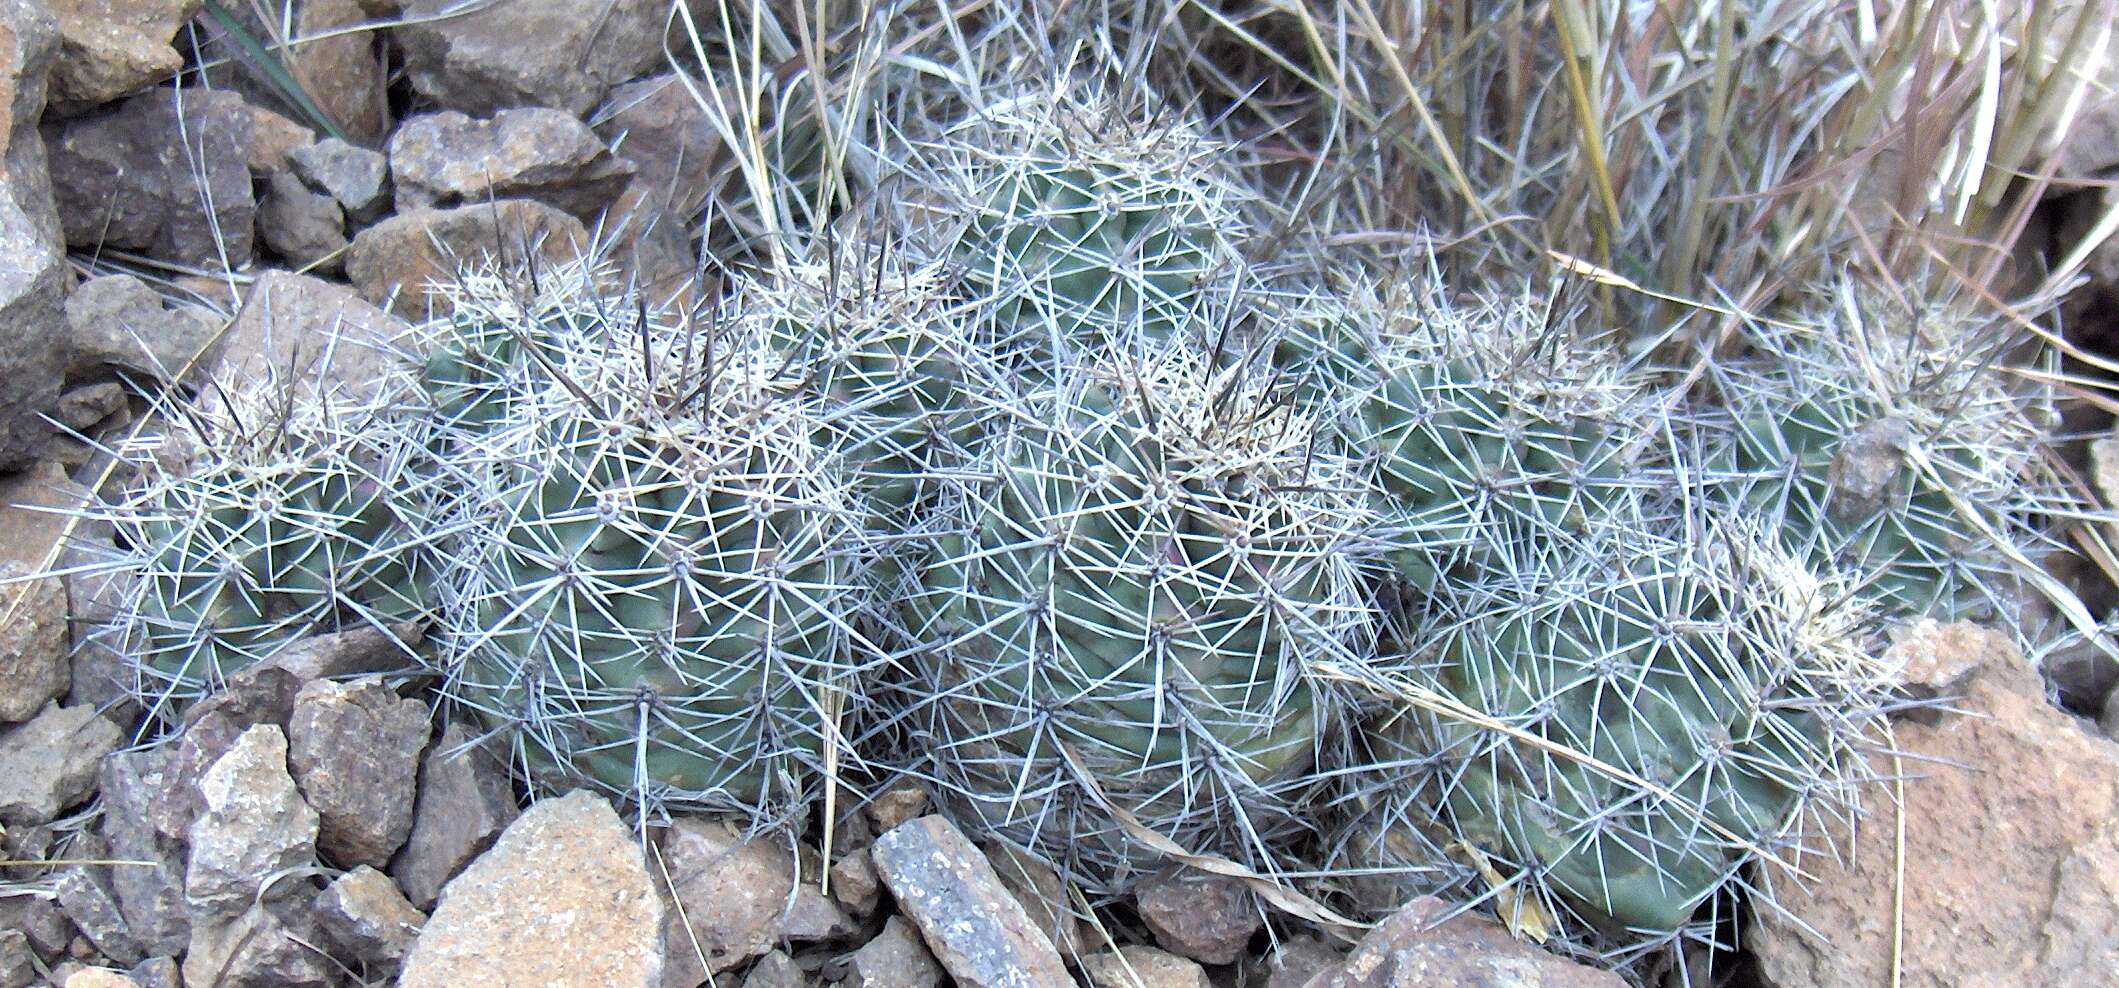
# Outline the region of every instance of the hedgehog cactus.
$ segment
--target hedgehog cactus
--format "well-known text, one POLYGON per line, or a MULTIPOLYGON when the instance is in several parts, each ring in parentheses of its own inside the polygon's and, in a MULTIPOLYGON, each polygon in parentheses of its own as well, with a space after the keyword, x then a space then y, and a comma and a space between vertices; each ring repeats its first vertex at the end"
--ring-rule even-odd
POLYGON ((1063 388, 1054 408, 1021 428, 991 466, 993 481, 959 488, 939 560, 925 574, 920 729, 947 801, 976 821, 1063 864, 1091 886, 1117 888, 1154 855, 1128 834, 1121 816, 1183 846, 1215 850, 1270 868, 1278 839, 1305 826, 1297 799, 1335 722, 1335 695, 1305 676, 1304 661, 1358 650, 1366 616, 1345 549, 1359 537, 1362 511, 1337 493, 1348 489, 1341 462, 1315 452, 1307 425, 1241 382, 1222 379, 1181 354, 1139 371, 1081 372, 1063 388))
POLYGON ((132 572, 117 620, 97 633, 134 660, 143 704, 158 712, 218 689, 227 677, 305 636, 362 624, 378 626, 422 617, 427 612, 431 561, 419 525, 424 456, 419 432, 389 399, 354 404, 299 388, 278 392, 231 380, 218 389, 230 404, 164 412, 176 426, 168 444, 187 465, 168 470, 158 459, 141 463, 143 481, 107 511, 128 554, 114 565, 132 572))
MULTIPOLYGON (((1712 934, 1700 907, 1744 882, 1744 866, 1794 848, 1821 815, 1848 814, 1855 785, 1869 773, 1861 745, 1880 724, 1889 678, 1869 657, 1865 610, 1834 582, 1818 578, 1771 542, 1738 525, 1674 515, 1658 525, 1614 524, 1569 547, 1540 547, 1506 579, 1463 589, 1407 637, 1421 646, 1393 687, 1431 698, 1377 724, 1378 747, 1403 754, 1417 777, 1386 788, 1438 800, 1386 797, 1388 811, 1356 826, 1437 827, 1489 858, 1503 876, 1520 875, 1574 946, 1603 944, 1623 952, 1685 936, 1712 934), (1684 531, 1684 539, 1654 537, 1649 531, 1684 531)), ((1355 845, 1372 855, 1390 845, 1372 839, 1355 845)))
POLYGON ((574 335, 551 338, 544 377, 526 376, 502 418, 462 447, 472 463, 453 588, 450 694, 499 729, 511 731, 520 762, 545 780, 585 780, 650 803, 766 809, 801 805, 817 783, 814 768, 838 754, 836 717, 849 710, 855 657, 845 615, 862 605, 854 569, 864 519, 824 442, 826 429, 775 375, 782 363, 753 336, 693 334, 639 319, 637 308, 605 306, 574 335))

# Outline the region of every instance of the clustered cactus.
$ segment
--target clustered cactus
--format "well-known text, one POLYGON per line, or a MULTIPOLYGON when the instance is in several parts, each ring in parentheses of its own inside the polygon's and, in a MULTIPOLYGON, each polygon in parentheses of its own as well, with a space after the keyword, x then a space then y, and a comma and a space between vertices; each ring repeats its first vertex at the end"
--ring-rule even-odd
POLYGON ((1823 335, 1760 330, 1750 352, 1683 379, 1631 361, 1592 331, 1584 308, 1532 290, 1445 297, 1438 272, 1391 278, 1348 261, 1315 278, 1251 267, 1224 150, 1181 121, 1142 125, 1064 88, 988 108, 911 150, 926 191, 899 214, 862 215, 766 271, 737 273, 716 297, 656 307, 604 285, 594 266, 460 280, 393 399, 347 414, 321 402, 270 433, 200 429, 190 470, 149 474, 118 510, 140 590, 113 627, 164 696, 191 697, 302 633, 350 620, 429 619, 446 696, 504 737, 530 778, 595 783, 652 808, 703 806, 792 821, 818 793, 867 769, 921 776, 961 821, 1041 854, 1090 887, 1118 894, 1174 846, 1270 876, 1333 874, 1311 890, 1378 912, 1419 893, 1498 894, 1575 949, 1621 959, 1681 937, 1700 937, 1761 865, 1803 850, 1819 817, 1850 817, 1891 679, 1871 658, 1880 619, 1994 602, 2029 538, 2004 493, 2030 453, 2030 403, 1995 383, 1968 338, 1885 317, 1891 300, 1842 288, 1823 335))

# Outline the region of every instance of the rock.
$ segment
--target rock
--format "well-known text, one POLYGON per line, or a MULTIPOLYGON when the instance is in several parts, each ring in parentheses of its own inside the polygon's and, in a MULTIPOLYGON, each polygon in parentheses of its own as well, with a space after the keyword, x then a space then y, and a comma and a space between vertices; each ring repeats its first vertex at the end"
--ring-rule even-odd
POLYGON ((37 981, 36 960, 26 935, 20 930, 0 928, 0 988, 26 988, 37 981))
POLYGON ((575 0, 520 0, 487 6, 469 14, 444 18, 436 16, 451 8, 455 0, 408 0, 402 5, 406 23, 394 32, 405 54, 407 72, 416 91, 445 107, 481 116, 517 106, 548 106, 580 116, 599 103, 614 85, 638 76, 663 60, 666 5, 662 0, 614 0, 597 8, 596 16, 585 16, 575 0))
POLYGON ((129 975, 140 988, 183 988, 180 967, 172 956, 156 956, 143 961, 132 968, 129 975))
POLYGON ((0 613, 13 617, 0 627, 0 723, 20 722, 32 717, 49 702, 63 698, 72 683, 67 623, 68 607, 65 585, 60 577, 27 578, 37 570, 13 560, 0 561, 0 582, 0 592, 0 613))
POLYGON ((1409 988, 1432 985, 1477 985, 1486 988, 1625 988, 1626 982, 1615 973, 1592 969, 1549 953, 1514 937, 1496 921, 1469 912, 1438 922, 1454 908, 1435 897, 1423 897, 1413 901, 1367 934, 1340 965, 1313 976, 1306 988, 1409 988))
POLYGON ((346 273, 363 297, 407 318, 424 319, 429 309, 426 286, 443 281, 461 266, 493 259, 497 249, 501 262, 519 264, 532 253, 546 263, 559 264, 577 259, 589 246, 589 235, 580 221, 555 207, 531 200, 511 199, 441 210, 417 210, 400 213, 357 234, 346 260, 346 273))
POLYGON ((249 140, 246 146, 245 161, 254 178, 261 179, 290 171, 293 151, 314 144, 316 133, 307 127, 281 114, 257 105, 245 103, 243 107, 250 122, 249 140))
POLYGON ((301 274, 270 271, 261 274, 216 350, 224 373, 234 380, 300 381, 318 393, 339 392, 356 398, 377 392, 398 360, 395 347, 412 332, 409 326, 339 285, 301 274))
POLYGON ((2099 725, 2107 737, 2119 741, 2119 691, 2115 691, 2107 697, 2099 718, 2099 725))
POLYGON ((102 382, 68 390, 61 396, 54 418, 76 432, 86 433, 95 425, 125 410, 129 393, 125 386, 115 382, 102 382))
POLYGON ((1006 841, 997 839, 982 842, 980 846, 1005 886, 1064 958, 1078 958, 1088 952, 1089 937, 1070 907, 1071 899, 1067 885, 1049 865, 1006 841))
POLYGON ((75 972, 68 976, 64 982, 65 988, 141 988, 138 982, 128 974, 107 968, 87 968, 75 972))
POLYGON ((20 895, 0 899, 0 929, 14 929, 23 933, 33 951, 42 957, 53 958, 64 952, 73 936, 72 925, 54 901, 39 895, 20 895))
POLYGON ((203 923, 195 928, 191 945, 182 963, 183 982, 189 988, 333 988, 339 983, 330 960, 304 944, 304 937, 263 905, 250 907, 232 920, 203 923))
MULTIPOLYGON (((1884 775, 1918 775, 1905 783, 1902 984, 1908 988, 1950 985, 2104 983, 2113 967, 2096 957, 2098 936, 2108 944, 2119 918, 2119 900, 2110 895, 2110 822, 2119 818, 2119 745, 2092 735, 2045 701, 2043 684, 2007 637, 1971 626, 1926 624, 1900 640, 1886 654, 1886 662, 1909 662, 1908 653, 1970 651, 1976 659, 1945 655, 1931 662, 1977 667, 1952 707, 1965 715, 1897 724, 1894 746, 1905 753, 1898 763, 1879 755, 1875 768, 1884 775)), ((1899 862, 1893 793, 1867 793, 1872 811, 1857 835, 1829 834, 1845 866, 1826 855, 1808 855, 1799 863, 1815 880, 1800 882, 1769 873, 1781 909, 1756 909, 1744 937, 1765 986, 1883 983, 1890 981, 1894 892, 1899 862)))
POLYGON ((644 206, 682 218, 696 214, 708 194, 711 173, 721 149, 720 137, 702 109, 675 74, 663 74, 618 86, 591 119, 595 133, 609 145, 612 152, 636 165, 632 188, 639 191, 644 206))
POLYGON ((916 785, 899 785, 876 796, 864 809, 877 833, 887 833, 904 823, 925 813, 929 802, 925 789, 916 785))
POLYGON ((1067 986, 1072 984, 1056 949, 1003 884, 986 858, 946 818, 927 816, 903 823, 878 838, 870 851, 879 873, 897 900, 901 912, 917 924, 927 944, 958 984, 972 988, 991 985, 1025 986, 1036 985, 1067 986))
POLYGON ((391 192, 388 182, 388 160, 384 154, 334 138, 325 138, 309 146, 295 150, 289 156, 294 173, 311 188, 329 196, 339 204, 347 218, 358 223, 372 222, 391 205, 391 192))
POLYGON ((119 274, 92 279, 80 285, 66 302, 66 318, 71 330, 72 354, 68 376, 74 378, 94 376, 106 368, 114 368, 147 380, 172 380, 207 348, 222 322, 205 310, 190 306, 169 307, 164 297, 136 277, 119 274))
POLYGON ((292 71, 303 80, 319 109, 355 141, 377 143, 388 133, 387 79, 376 31, 336 31, 365 22, 370 16, 356 0, 303 0, 295 11, 295 36, 314 39, 299 46, 291 60, 292 71))
POLYGON ((318 850, 341 867, 386 866, 410 833, 420 756, 428 740, 428 710, 419 700, 401 698, 377 676, 345 684, 321 679, 306 684, 297 697, 288 726, 289 766, 306 800, 321 816, 318 850))
POLYGON ((1209 988, 1210 983, 1203 968, 1195 962, 1152 947, 1127 945, 1114 952, 1105 952, 1086 957, 1082 962, 1083 971, 1095 988, 1209 988))
MULTIPOLYGON (((365 626, 330 634, 314 635, 294 643, 229 679, 229 690, 240 689, 251 674, 281 673, 298 685, 321 679, 336 679, 406 671, 418 668, 419 658, 415 648, 423 639, 423 631, 416 622, 378 628, 365 626)), ((291 715, 296 694, 288 698, 287 714, 291 715)))
POLYGON ((65 258, 65 241, 38 121, 45 104, 47 74, 59 49, 59 29, 44 4, 27 0, 0 0, 0 96, 0 180, 0 471, 20 468, 39 454, 52 429, 38 417, 56 401, 65 355, 66 324, 62 305, 73 278, 65 258))
POLYGON ((163 767, 163 787, 152 795, 147 817, 161 838, 174 842, 186 842, 206 803, 200 786, 203 778, 248 729, 262 724, 284 728, 300 683, 283 670, 253 667, 231 678, 224 690, 199 702, 185 713, 183 729, 163 767))
POLYGON ((266 177, 266 193, 258 204, 257 235, 266 248, 292 265, 306 269, 333 270, 343 262, 340 253, 350 244, 345 235, 343 210, 333 198, 311 190, 290 172, 276 172, 266 177))
POLYGON ((153 865, 114 867, 107 875, 127 929, 148 953, 175 955, 184 949, 191 933, 183 894, 185 865, 182 849, 159 838, 149 814, 157 793, 163 788, 170 751, 167 747, 115 752, 104 757, 99 771, 98 790, 102 811, 98 829, 112 858, 149 862, 153 865))
POLYGON ((915 929, 901 917, 891 916, 879 934, 852 954, 847 964, 848 974, 842 983, 857 988, 935 988, 944 982, 944 971, 926 947, 915 929))
POLYGON ((316 899, 313 912, 326 939, 336 948, 335 956, 350 964, 365 965, 372 976, 389 978, 397 972, 428 917, 413 907, 383 873, 364 865, 337 878, 316 899))
POLYGON ((830 869, 830 886, 832 897, 853 917, 865 919, 873 915, 881 903, 881 881, 872 859, 864 848, 843 855, 830 869))
POLYGON ((759 958, 746 973, 742 984, 743 988, 806 988, 814 982, 793 958, 781 951, 774 950, 759 958))
POLYGON ((1263 920, 1250 892, 1239 880, 1174 865, 1141 882, 1135 891, 1136 906, 1143 920, 1163 948, 1206 964, 1230 964, 1242 956, 1252 936, 1263 926, 1263 920))
POLYGON ((584 790, 539 802, 523 813, 489 850, 449 884, 405 962, 399 988, 471 985, 658 986, 661 975, 663 906, 651 883, 637 843, 605 799, 584 790))
POLYGON ((27 722, 0 729, 0 824, 15 826, 43 824, 91 795, 99 761, 122 741, 120 729, 87 706, 64 707, 49 702, 27 722))
POLYGON ((1263 961, 1264 973, 1260 980, 1266 988, 1300 988, 1318 973, 1337 966, 1343 961, 1344 952, 1314 936, 1302 935, 1282 940, 1263 961))
POLYGON ((51 70, 50 113, 55 117, 82 113, 173 76, 183 65, 183 59, 170 43, 180 28, 199 10, 201 0, 52 0, 50 8, 57 21, 63 55, 51 70))
POLYGON ((115 895, 105 881, 86 866, 73 866, 60 876, 55 886, 55 894, 62 909, 75 926, 104 957, 128 965, 139 962, 144 956, 143 945, 132 934, 123 916, 115 895))
POLYGON ((696 254, 682 219, 645 202, 637 182, 620 195, 600 219, 599 236, 610 245, 612 261, 638 285, 650 304, 684 306, 698 302, 699 293, 691 293, 699 274, 696 254))
POLYGON ((853 922, 817 889, 815 867, 804 867, 799 884, 793 856, 785 843, 767 836, 750 840, 730 822, 678 816, 656 837, 661 859, 656 878, 658 889, 666 898, 664 988, 692 988, 714 974, 733 969, 767 952, 785 939, 827 939, 853 933, 853 922))
POLYGON ((451 110, 407 119, 390 139, 389 156, 400 210, 478 203, 494 199, 519 198, 536 199, 588 220, 611 204, 633 173, 633 164, 611 156, 602 140, 576 117, 558 110, 536 107, 501 111, 486 121, 451 110))
POLYGON ((241 97, 226 91, 156 88, 85 116, 61 122, 47 131, 55 196, 69 246, 143 252, 157 259, 213 269, 240 267, 251 259, 255 209, 250 161, 257 120, 241 97))
POLYGON ((412 828, 405 844, 387 869, 410 902, 421 909, 431 908, 444 884, 481 853, 517 816, 516 800, 502 766, 482 748, 465 746, 477 735, 460 724, 449 724, 428 750, 419 773, 412 828))
POLYGON ((286 881, 268 888, 266 883, 281 871, 314 865, 319 815, 304 802, 286 767, 287 743, 280 727, 267 724, 247 729, 198 782, 205 807, 191 827, 185 893, 193 912, 195 945, 200 935, 200 916, 235 917, 251 906, 262 890, 275 895, 289 895, 298 885, 286 881))
POLYGON ((2105 178, 2119 172, 2119 59, 2106 54, 2097 68, 2097 77, 2085 88, 2083 104, 2076 112, 2064 139, 2058 142, 2059 157, 2054 175, 2063 180, 2105 178))

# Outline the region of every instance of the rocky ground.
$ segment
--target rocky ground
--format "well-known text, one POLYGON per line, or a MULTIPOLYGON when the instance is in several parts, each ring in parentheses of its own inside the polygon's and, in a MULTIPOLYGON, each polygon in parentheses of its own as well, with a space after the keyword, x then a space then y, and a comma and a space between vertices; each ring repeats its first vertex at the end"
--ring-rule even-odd
MULTIPOLYGON (((0 986, 525 985, 1148 985, 1621 985, 1622 981, 1518 942, 1493 921, 1422 900, 1373 930, 1311 931, 1277 920, 1242 882, 1177 867, 1141 888, 1130 905, 1084 922, 1057 874, 1010 847, 972 842, 905 785, 840 815, 827 843, 752 839, 716 819, 680 817, 638 833, 605 798, 580 791, 525 806, 472 729, 439 720, 401 649, 374 630, 315 639, 241 675, 230 690, 188 711, 182 736, 150 748, 134 744, 138 714, 119 687, 122 659, 78 640, 105 602, 92 578, 36 575, 76 559, 61 514, 101 478, 107 455, 81 437, 120 438, 138 411, 127 383, 176 379, 197 365, 272 367, 362 381, 368 351, 321 352, 320 340, 391 339, 426 312, 425 280, 497 246, 565 258, 600 240, 648 285, 678 291, 699 260, 686 231, 717 161, 718 136, 663 63, 664 0, 616 0, 588 19, 577 0, 508 0, 473 15, 434 20, 442 0, 307 0, 294 27, 305 36, 388 16, 406 26, 337 33, 308 49, 303 71, 348 139, 320 136, 241 63, 188 74, 185 32, 214 33, 197 0, 0 0, 0 470, 0 609, 0 986)), ((1906 780, 1838 850, 1789 863, 1809 876, 1770 875, 1786 911, 1752 916, 1727 977, 1769 988, 1889 984, 1895 963, 1902 985, 2119 983, 2119 668, 2097 654, 2024 656, 2000 636, 1971 626, 1928 626, 1900 637, 1918 689, 1951 702, 1903 720, 1887 775, 1906 780)), ((2119 245, 2098 250, 2069 312, 2076 337, 2097 346, 2119 325, 2119 245)), ((2072 176, 2119 175, 2119 75, 2068 150, 2072 176)), ((2045 211, 2045 247, 2065 254, 2116 192, 2085 184, 2045 211)), ((2089 449, 2105 492, 2119 495, 2119 439, 2089 449)))

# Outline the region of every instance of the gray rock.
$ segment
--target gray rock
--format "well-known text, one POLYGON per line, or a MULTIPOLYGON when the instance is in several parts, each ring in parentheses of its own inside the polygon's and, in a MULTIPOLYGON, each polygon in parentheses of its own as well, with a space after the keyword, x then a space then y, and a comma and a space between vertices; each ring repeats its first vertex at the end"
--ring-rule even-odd
POLYGON ((421 909, 431 908, 444 884, 486 849, 517 816, 517 805, 503 767, 482 748, 465 748, 477 735, 460 724, 449 724, 429 748, 419 772, 412 827, 405 844, 387 869, 410 902, 421 909))
POLYGON ((48 702, 33 719, 0 730, 0 823, 10 826, 42 824, 57 818, 61 813, 92 794, 98 762, 122 742, 120 729, 87 706, 64 707, 48 702))
POLYGON ((257 119, 241 97, 228 91, 157 89, 47 129, 54 189, 68 245, 85 248, 102 247, 142 252, 163 260, 214 269, 239 267, 251 260, 255 211, 250 164, 257 119))
POLYGON ((1057 951, 1001 881, 986 858, 947 819, 929 815, 902 824, 879 837, 870 851, 880 874, 896 898, 901 912, 917 924, 927 944, 958 984, 966 986, 1066 986, 1072 983, 1057 951))
POLYGON ((290 382, 317 393, 339 393, 358 398, 374 394, 387 380, 398 350, 412 328, 341 286, 304 275, 271 270, 261 274, 216 350, 224 374, 235 380, 290 382))
POLYGON ((0 0, 0 93, 8 97, 0 105, 0 161, 6 180, 0 182, 0 470, 17 469, 36 457, 52 432, 38 416, 56 401, 64 365, 67 329, 62 304, 73 279, 65 259, 63 232, 38 121, 45 104, 47 74, 59 49, 59 29, 44 4, 31 0, 0 0))
POLYGON ((64 697, 72 682, 67 623, 68 605, 65 585, 60 577, 26 578, 36 570, 15 561, 0 561, 0 582, 0 591, 0 614, 13 615, 10 621, 0 625, 0 723, 20 722, 34 716, 46 703, 64 697))
POLYGON ((316 898, 314 912, 320 929, 336 950, 336 956, 349 964, 364 965, 371 977, 394 977, 428 917, 410 905, 385 874, 363 865, 337 878, 316 898))
POLYGON ((1206 964, 1229 964, 1241 957, 1251 937, 1264 925, 1260 910, 1247 888, 1237 880, 1175 865, 1143 881, 1135 890, 1136 905, 1142 918, 1162 948, 1206 964))
POLYGON ((0 929, 12 929, 23 933, 33 952, 45 959, 54 959, 65 951, 74 936, 73 926, 55 902, 43 895, 25 892, 0 898, 0 929))
POLYGON ((126 866, 110 869, 109 881, 127 928, 148 953, 174 955, 182 952, 189 940, 189 922, 183 894, 185 863, 181 848, 158 837, 149 814, 156 794, 163 789, 170 752, 167 747, 118 752, 105 756, 99 771, 98 791, 102 809, 98 830, 114 859, 154 862, 149 866, 126 866))
POLYGON ((450 883, 405 962, 399 988, 436 988, 476 984, 657 988, 661 979, 663 906, 651 883, 638 843, 605 799, 583 790, 532 805, 489 850, 450 883))
POLYGON ((208 347, 221 322, 204 309, 189 306, 169 307, 162 295, 136 277, 121 274, 95 278, 80 285, 68 300, 65 308, 72 344, 69 377, 88 377, 106 368, 115 368, 147 380, 172 380, 208 347))
POLYGON ((0 988, 26 988, 37 981, 36 959, 25 932, 13 929, 0 929, 0 988))
POLYGON ((51 68, 51 115, 62 116, 89 110, 171 77, 184 63, 171 43, 178 30, 201 6, 200 0, 51 0, 50 7, 57 20, 63 55, 51 68))
POLYGON ((660 0, 618 0, 597 6, 595 16, 586 16, 576 0, 522 0, 485 6, 470 14, 444 18, 435 16, 453 7, 453 0, 406 0, 403 6, 406 23, 394 32, 405 53, 407 72, 416 90, 444 107, 482 116, 517 106, 549 106, 580 115, 597 105, 615 84, 634 78, 662 61, 667 4, 660 0))
POLYGON ((259 202, 256 222, 257 236, 266 248, 288 263, 305 269, 331 271, 343 264, 342 251, 350 245, 345 233, 345 217, 339 204, 330 196, 312 191, 290 172, 275 172, 265 178, 266 192, 259 202))
POLYGON ((636 164, 633 188, 641 194, 643 205, 683 218, 697 213, 709 192, 709 179, 722 145, 720 137, 697 102, 675 74, 664 74, 619 85, 591 118, 594 131, 611 147, 613 153, 636 164))
POLYGON ((506 263, 520 263, 530 255, 552 265, 576 260, 590 246, 589 234, 580 220, 553 206, 532 200, 511 199, 447 209, 404 211, 358 233, 347 256, 346 273, 363 297, 405 318, 425 319, 430 309, 426 286, 444 281, 463 266, 492 261, 497 248, 506 263))
POLYGON ((218 919, 195 926, 192 941, 181 967, 184 984, 189 988, 332 988, 338 984, 337 972, 328 959, 302 942, 307 939, 263 905, 250 907, 231 919, 218 919))
POLYGON ((1437 923, 1454 910, 1440 899, 1425 897, 1415 900, 1367 934, 1340 965, 1315 975, 1306 988, 1414 988, 1431 985, 1477 985, 1492 988, 1624 988, 1626 982, 1614 973, 1592 969, 1557 956, 1515 938, 1496 921, 1469 912, 1437 923))
MULTIPOLYGON (((230 690, 240 688, 249 673, 284 673, 298 685, 321 679, 337 679, 414 670, 419 667, 416 648, 423 639, 423 631, 415 622, 383 627, 361 627, 337 633, 312 636, 292 644, 241 673, 230 677, 230 690)), ((298 693, 289 697, 288 714, 298 693)))
POLYGON ((306 800, 321 817, 318 850, 341 867, 386 866, 411 831, 419 759, 428 741, 428 710, 419 700, 401 698, 377 676, 345 684, 323 679, 307 683, 298 695, 288 724, 289 766, 306 800))
POLYGON ((147 959, 136 965, 130 970, 129 975, 140 988, 183 988, 180 966, 172 956, 155 956, 147 959))
POLYGON ((335 138, 326 138, 290 153, 290 162, 295 174, 312 188, 333 198, 340 206, 349 220, 360 223, 372 222, 391 205, 391 192, 388 182, 388 159, 383 153, 357 146, 335 138))
POLYGON ((55 883, 55 894, 62 909, 75 926, 103 956, 124 965, 137 963, 144 958, 143 945, 132 934, 123 916, 115 895, 103 879, 84 865, 68 868, 55 883))
POLYGON ((300 683, 282 669, 255 667, 230 678, 227 688, 195 705, 185 715, 183 729, 163 766, 163 785, 151 798, 147 817, 162 839, 182 844, 190 839, 191 829, 206 805, 200 785, 205 775, 252 726, 267 725, 284 728, 300 683))
POLYGON ((1300 988, 1320 972, 1337 967, 1343 961, 1344 951, 1314 936, 1302 935, 1282 940, 1263 961, 1263 977, 1258 979, 1267 988, 1300 988))
POLYGON ((390 139, 389 156, 400 210, 481 203, 492 199, 521 198, 540 200, 586 220, 609 206, 632 175, 634 165, 611 155, 602 140, 576 117, 558 110, 536 107, 500 111, 490 119, 476 119, 452 110, 407 119, 390 139))
POLYGON ((891 916, 878 935, 853 953, 848 962, 848 973, 842 983, 857 988, 934 988, 944 982, 944 972, 913 926, 901 917, 891 916))
POLYGON ((710 975, 736 968, 787 940, 831 939, 852 933, 855 925, 816 886, 816 864, 807 862, 798 883, 794 857, 785 842, 769 837, 746 839, 744 832, 728 821, 678 816, 657 837, 660 862, 655 881, 666 898, 664 988, 692 988, 710 975))
POLYGON ((982 842, 981 846, 1004 885, 1065 958, 1077 958, 1088 952, 1091 940, 1070 907, 1071 899, 1067 885, 1048 864, 1003 840, 982 842))
POLYGON ((2108 738, 2119 741, 2119 691, 2115 691, 2107 697, 2099 718, 2099 726, 2108 738))
POLYGON ((1206 972, 1198 963, 1153 947, 1128 945, 1115 950, 1089 956, 1082 961, 1082 968, 1094 988, 1210 988, 1206 972))
POLYGON ((63 394, 57 404, 54 416, 59 422, 76 432, 87 433, 96 425, 125 411, 129 398, 129 390, 123 385, 113 380, 70 389, 63 394))
POLYGON ((808 988, 814 981, 793 958, 781 951, 774 950, 759 958, 746 973, 742 984, 743 988, 808 988))
MULTIPOLYGON (((201 935, 201 917, 232 918, 242 914, 278 872, 315 865, 318 814, 305 803, 286 768, 287 742, 280 728, 267 723, 245 730, 198 782, 205 806, 191 828, 185 892, 192 909, 194 951, 201 935)), ((299 883, 282 881, 269 887, 269 894, 283 897, 299 889, 299 883)))

